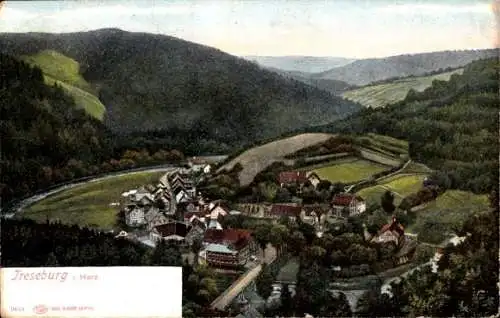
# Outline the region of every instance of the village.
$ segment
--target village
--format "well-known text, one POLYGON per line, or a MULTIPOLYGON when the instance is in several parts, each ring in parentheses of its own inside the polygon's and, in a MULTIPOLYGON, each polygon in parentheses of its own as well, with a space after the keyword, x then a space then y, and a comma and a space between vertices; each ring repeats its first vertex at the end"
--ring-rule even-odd
MULTIPOLYGON (((281 222, 285 219, 293 223, 302 222, 314 227, 317 237, 321 237, 328 227, 334 224, 345 224, 349 218, 363 215, 367 209, 366 202, 359 196, 345 191, 335 194, 331 199, 329 204, 273 203, 259 204, 238 204, 221 200, 208 200, 196 187, 200 179, 210 176, 211 168, 207 163, 190 162, 189 168, 179 168, 171 171, 162 176, 156 185, 146 185, 122 194, 126 202, 121 207, 127 230, 123 230, 117 235, 137 240, 153 248, 161 240, 180 246, 183 250, 186 257, 191 263, 206 264, 215 270, 225 272, 249 270, 263 263, 273 262, 276 254, 267 252, 267 257, 261 251, 253 233, 247 229, 231 228, 223 227, 224 219, 238 216, 269 221, 273 223, 281 222)), ((417 246, 417 241, 405 233, 405 229, 393 215, 387 224, 381 227, 375 235, 369 233, 364 225, 364 240, 369 244, 392 245, 392 266, 396 267, 410 262, 417 246)), ((306 186, 317 187, 322 181, 314 172, 294 171, 279 172, 276 182, 282 187, 293 185, 300 189, 306 186)), ((282 284, 274 284, 272 294, 268 300, 277 299, 281 293, 282 284)), ((341 266, 335 266, 334 270, 341 270, 341 266)), ((291 281, 292 294, 295 282, 291 281)))

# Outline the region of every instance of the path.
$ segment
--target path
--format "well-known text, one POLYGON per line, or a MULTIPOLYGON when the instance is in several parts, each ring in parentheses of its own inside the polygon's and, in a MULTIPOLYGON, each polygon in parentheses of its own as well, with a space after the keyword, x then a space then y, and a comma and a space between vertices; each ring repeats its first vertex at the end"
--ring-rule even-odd
MULTIPOLYGON (((234 299, 253 281, 257 278, 260 273, 262 269, 262 264, 260 264, 255 267, 249 270, 242 275, 228 288, 211 303, 211 308, 220 310, 224 310, 227 306, 231 304, 234 299)), ((267 246, 265 254, 266 256, 264 262, 269 264, 273 262, 276 258, 276 251, 272 246, 267 246)))

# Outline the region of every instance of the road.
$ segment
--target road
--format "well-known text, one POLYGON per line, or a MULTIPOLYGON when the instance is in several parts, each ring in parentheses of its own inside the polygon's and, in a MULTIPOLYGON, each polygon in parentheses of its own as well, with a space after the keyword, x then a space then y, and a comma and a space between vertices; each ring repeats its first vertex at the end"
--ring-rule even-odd
POLYGON ((96 182, 104 180, 115 177, 136 173, 170 171, 177 169, 179 168, 170 164, 168 165, 158 166, 147 168, 132 169, 124 171, 112 173, 104 176, 98 177, 92 179, 88 179, 84 181, 76 181, 73 183, 65 184, 58 187, 53 188, 45 192, 34 195, 19 202, 13 206, 1 216, 8 218, 12 218, 16 214, 21 213, 27 207, 49 196, 65 190, 73 188, 87 183, 96 182))
MULTIPOLYGON (((260 273, 262 269, 262 264, 260 264, 246 272, 241 276, 227 289, 216 299, 212 302, 211 306, 213 309, 224 310, 251 282, 257 278, 260 273)), ((266 249, 265 256, 265 262, 269 263, 273 262, 276 258, 276 250, 269 245, 266 249)))

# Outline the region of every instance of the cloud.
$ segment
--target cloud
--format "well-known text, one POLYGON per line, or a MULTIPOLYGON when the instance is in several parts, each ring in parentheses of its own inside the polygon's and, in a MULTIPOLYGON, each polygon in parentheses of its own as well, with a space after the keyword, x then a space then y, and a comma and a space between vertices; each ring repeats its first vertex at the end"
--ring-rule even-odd
POLYGON ((443 16, 453 14, 459 14, 463 13, 468 14, 491 14, 490 4, 484 3, 483 4, 467 5, 458 5, 460 4, 453 5, 431 4, 415 4, 393 5, 382 7, 377 8, 376 11, 377 13, 386 14, 398 14, 421 15, 439 15, 443 16))
POLYGON ((27 9, 10 8, 8 5, 3 8, 0 23, 0 31, 7 32, 65 32, 90 30, 108 27, 117 27, 129 30, 148 31, 154 27, 154 20, 168 17, 189 15, 192 11, 191 6, 181 5, 169 5, 145 7, 118 5, 111 5, 84 7, 67 8, 57 11, 57 5, 52 11, 46 12, 39 12, 27 9))

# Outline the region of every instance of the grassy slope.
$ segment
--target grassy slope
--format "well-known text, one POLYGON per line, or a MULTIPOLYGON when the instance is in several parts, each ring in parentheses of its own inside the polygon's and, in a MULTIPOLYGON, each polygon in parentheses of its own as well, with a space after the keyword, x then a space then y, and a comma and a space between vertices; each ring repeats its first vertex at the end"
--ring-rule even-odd
POLYGON ((408 231, 414 233, 420 233, 424 231, 434 233, 433 237, 438 238, 428 243, 437 243, 446 237, 443 228, 450 232, 456 227, 460 228, 469 216, 486 211, 489 207, 488 195, 479 195, 464 191, 456 190, 447 190, 444 194, 440 195, 436 200, 429 203, 421 210, 417 212, 417 217, 414 223, 408 227, 408 231), (434 229, 429 227, 430 224, 438 224, 439 226, 434 229))
POLYGON ((249 149, 217 170, 219 171, 226 170, 230 170, 238 163, 242 164, 243 169, 239 174, 240 184, 244 186, 250 184, 256 175, 274 162, 283 160, 284 157, 299 150, 325 141, 334 135, 329 134, 303 134, 275 141, 256 147, 249 149))
POLYGON ((393 82, 384 84, 372 85, 348 91, 342 94, 343 97, 349 100, 362 104, 363 106, 382 107, 404 99, 410 89, 421 91, 432 85, 432 81, 437 80, 447 81, 454 74, 462 74, 463 69, 458 69, 453 71, 429 76, 415 77, 397 80, 393 82))
POLYGON ((325 179, 334 182, 338 182, 349 183, 368 178, 372 175, 379 172, 384 171, 388 167, 365 160, 357 160, 349 163, 334 164, 329 166, 316 169, 315 171, 321 179, 325 179))
POLYGON ((105 111, 105 107, 96 96, 96 93, 89 83, 80 75, 80 66, 78 62, 64 55, 52 50, 45 50, 33 55, 24 56, 23 60, 33 65, 40 67, 44 74, 46 83, 50 85, 58 84, 70 94, 74 98, 77 105, 85 109, 89 114, 102 121, 105 111))
POLYGON ((103 228, 109 228, 114 225, 116 214, 119 208, 110 206, 111 202, 118 202, 122 199, 121 194, 126 191, 136 188, 143 185, 157 181, 163 173, 161 172, 139 172, 111 178, 100 181, 92 182, 63 191, 36 203, 28 208, 23 212, 23 216, 39 221, 44 221, 47 217, 50 219, 59 219, 62 223, 67 223, 83 225, 96 225, 103 228))
POLYGON ((362 189, 357 193, 369 203, 376 203, 380 202, 381 197, 385 191, 389 190, 395 194, 395 204, 399 205, 403 198, 410 194, 418 191, 422 185, 425 175, 409 175, 399 174, 385 180, 378 185, 362 189))

